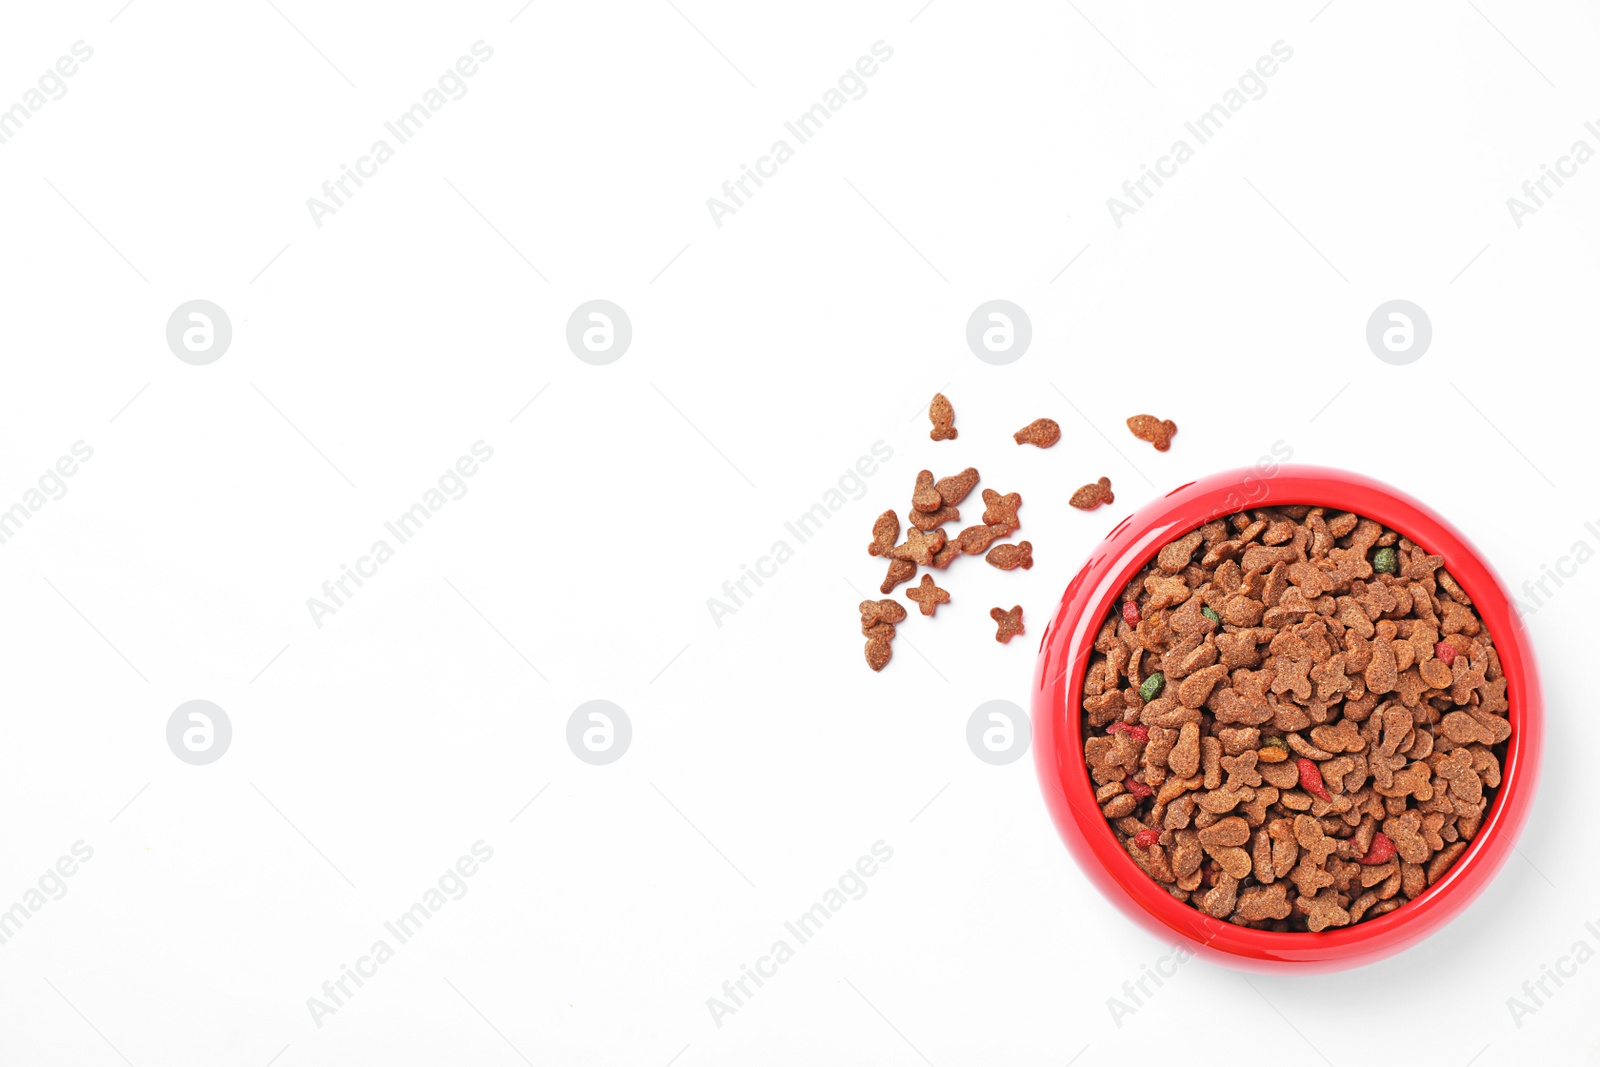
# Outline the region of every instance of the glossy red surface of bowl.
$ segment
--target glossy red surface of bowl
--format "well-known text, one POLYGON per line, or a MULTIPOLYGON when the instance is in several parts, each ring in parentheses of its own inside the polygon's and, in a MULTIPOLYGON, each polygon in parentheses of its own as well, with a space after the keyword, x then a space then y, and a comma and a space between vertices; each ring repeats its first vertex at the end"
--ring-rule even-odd
POLYGON ((1497 577, 1477 552, 1450 524, 1418 501, 1379 482, 1350 472, 1306 465, 1224 472, 1179 487, 1139 509, 1108 534, 1068 587, 1042 638, 1032 697, 1035 758, 1044 797, 1073 857, 1108 898, 1160 938, 1176 937, 1209 958, 1256 970, 1314 972, 1357 966, 1397 953, 1441 927, 1477 897, 1508 857, 1533 802, 1542 746, 1542 703, 1536 665, 1527 633, 1497 577), (1130 859, 1096 805, 1084 754, 1081 690, 1097 629, 1126 583, 1164 544, 1206 523, 1248 508, 1298 504, 1322 505, 1377 520, 1439 556, 1467 594, 1491 634, 1506 676, 1511 734, 1503 761, 1502 779, 1477 836, 1447 874, 1416 899, 1379 918, 1317 933, 1261 931, 1214 919, 1172 897, 1130 859))

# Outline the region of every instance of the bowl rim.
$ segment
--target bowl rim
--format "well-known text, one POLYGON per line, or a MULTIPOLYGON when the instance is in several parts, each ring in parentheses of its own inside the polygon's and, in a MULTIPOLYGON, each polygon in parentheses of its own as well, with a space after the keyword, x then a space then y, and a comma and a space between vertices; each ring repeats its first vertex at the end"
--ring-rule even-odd
POLYGON ((1356 472, 1310 465, 1281 465, 1269 462, 1191 480, 1145 504, 1112 528, 1069 584, 1042 636, 1032 690, 1032 718, 1036 767, 1048 807, 1071 853, 1111 902, 1160 936, 1178 935, 1207 956, 1252 969, 1312 971, 1354 966, 1398 952, 1440 928, 1474 900, 1508 858, 1533 802, 1542 746, 1542 700, 1532 643, 1511 598, 1480 552, 1444 518, 1400 490, 1356 472), (1319 505, 1373 519, 1446 560, 1444 565, 1471 599, 1476 612, 1488 629, 1507 679, 1508 719, 1513 729, 1502 764, 1502 780, 1477 835, 1449 871, 1415 900, 1379 918, 1317 933, 1262 931, 1218 920, 1174 898, 1129 858, 1093 799, 1093 787, 1082 757, 1081 686, 1101 620, 1129 580, 1167 543, 1213 520, 1255 507, 1319 505))

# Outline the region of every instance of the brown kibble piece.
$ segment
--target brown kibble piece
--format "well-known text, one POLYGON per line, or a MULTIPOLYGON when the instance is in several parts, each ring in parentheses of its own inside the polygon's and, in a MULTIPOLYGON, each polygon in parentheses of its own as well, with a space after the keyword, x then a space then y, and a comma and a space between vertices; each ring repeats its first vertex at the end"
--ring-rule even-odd
POLYGON ((894 547, 900 534, 900 523, 897 513, 892 509, 886 511, 874 521, 871 540, 867 550, 870 556, 886 556, 894 547))
POLYGON ((881 635, 874 635, 865 644, 865 655, 866 661, 873 671, 877 672, 882 670, 888 663, 892 656, 892 652, 889 638, 881 635))
POLYGON ((1009 526, 1013 530, 1021 527, 1017 512, 1023 500, 1017 492, 1003 495, 986 488, 981 495, 986 507, 983 518, 984 524, 994 526, 1009 526))
POLYGON ((947 537, 944 531, 936 529, 930 532, 913 529, 907 531, 906 541, 891 550, 892 557, 897 560, 909 561, 922 566, 930 566, 934 555, 944 547, 947 537))
POLYGON ((1199 903, 1200 909, 1215 918, 1224 919, 1233 912, 1236 903, 1239 880, 1231 871, 1224 870, 1218 877, 1214 886, 1201 896, 1199 903))
POLYGON ((1306 913, 1308 929, 1312 932, 1319 932, 1331 926, 1347 926, 1351 920, 1349 912, 1339 906, 1336 892, 1330 887, 1321 890, 1314 897, 1308 898, 1302 895, 1295 904, 1306 913))
POLYGON ((1206 847, 1206 852, 1226 874, 1234 879, 1241 879, 1249 875, 1253 865, 1249 852, 1243 848, 1235 846, 1206 847))
POLYGON ((1239 895, 1235 916, 1246 921, 1280 920, 1288 917, 1292 909, 1292 904, 1287 898, 1287 883, 1278 882, 1274 884, 1253 886, 1243 890, 1239 895))
POLYGON ((984 553, 993 542, 1010 535, 1016 528, 1003 525, 991 525, 985 524, 966 528, 961 531, 957 538, 961 551, 971 556, 984 553))
POLYGON ((957 555, 961 554, 962 549, 958 540, 948 539, 945 546, 938 551, 932 559, 930 566, 935 569, 945 570, 957 555))
POLYGON ((1238 816, 1229 816, 1199 831, 1199 838, 1202 844, 1208 847, 1242 846, 1250 839, 1250 829, 1245 819, 1238 816))
POLYGON ((1200 765, 1199 725, 1194 722, 1186 722, 1180 729, 1179 739, 1168 756, 1168 765, 1172 772, 1182 778, 1192 777, 1198 772, 1200 765))
POLYGON ((1449 845, 1434 856, 1427 868, 1427 881, 1430 886, 1435 883, 1466 849, 1466 842, 1458 841, 1449 845))
POLYGON ((912 505, 917 511, 926 512, 936 512, 942 507, 942 498, 934 486, 934 480, 931 471, 923 470, 917 475, 912 498, 912 505))
POLYGON ((1097 482, 1083 485, 1072 494, 1069 503, 1072 507, 1082 510, 1092 510, 1100 505, 1114 503, 1114 498, 1109 477, 1100 477, 1097 482))
POLYGON ((980 478, 977 468, 969 467, 956 474, 940 479, 935 483, 934 488, 939 494, 944 505, 949 506, 957 505, 968 495, 980 478))
POLYGON ((1057 443, 1060 437, 1060 427, 1055 421, 1048 418, 1039 418, 1012 435, 1017 445, 1032 444, 1041 448, 1048 448, 1057 443))
POLYGON ((918 603, 922 614, 926 616, 933 616, 938 605, 950 602, 950 593, 936 585, 932 576, 924 574, 918 587, 908 590, 905 597, 918 603))
POLYGON ((1031 543, 1025 540, 1015 544, 1007 544, 997 545, 989 551, 985 558, 986 562, 1002 570, 1010 570, 1018 568, 1031 569, 1033 562, 1031 554, 1031 543))
POLYGON ((958 509, 948 506, 944 506, 932 512, 924 512, 913 509, 908 516, 911 524, 914 528, 925 531, 931 530, 948 522, 959 522, 960 514, 958 509))
POLYGON ((896 586, 910 580, 917 573, 917 565, 913 562, 896 558, 890 561, 884 582, 880 586, 880 592, 884 594, 890 594, 896 586))
POLYGON ((998 607, 992 608, 990 614, 997 624, 996 641, 1006 643, 1014 636, 1024 634, 1023 619, 1023 609, 1019 606, 1014 606, 1009 612, 998 607))
POLYGON ((907 616, 906 609, 896 601, 891 599, 860 601, 859 609, 864 634, 868 626, 879 623, 895 624, 904 621, 907 616))
POLYGON ((888 622, 862 622, 861 632, 864 637, 871 638, 880 637, 892 641, 896 634, 896 626, 888 622))
POLYGON ((1160 570, 1169 575, 1178 574, 1188 565, 1196 548, 1201 544, 1203 537, 1200 531, 1196 530, 1162 548, 1157 557, 1157 565, 1160 570))
POLYGON ((942 393, 935 393, 929 405, 929 418, 933 425, 930 436, 933 441, 952 440, 959 435, 953 424, 954 416, 952 404, 942 393))
POLYGON ((1153 444, 1156 450, 1164 452, 1170 448, 1170 439, 1177 431, 1176 425, 1170 420, 1162 420, 1147 414, 1131 416, 1126 421, 1129 428, 1135 437, 1153 444))

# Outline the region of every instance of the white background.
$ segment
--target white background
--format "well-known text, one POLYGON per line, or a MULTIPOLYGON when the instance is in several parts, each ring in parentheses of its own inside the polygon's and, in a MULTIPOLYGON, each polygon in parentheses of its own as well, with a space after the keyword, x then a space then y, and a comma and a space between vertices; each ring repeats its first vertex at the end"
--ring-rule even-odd
POLYGON ((79 439, 95 455, 0 551, 6 682, 0 908, 11 906, 79 839, 95 856, 0 950, 1 1060, 19 1064, 631 1063, 1108 1064, 1225 1050, 1287 1062, 1517 1063, 1560 1053, 1600 1063, 1591 1012, 1600 966, 1587 964, 1518 1028, 1505 1002, 1600 920, 1593 892, 1595 568, 1586 565, 1528 620, 1542 658, 1552 745, 1521 852, 1457 922, 1400 958, 1331 977, 1263 978, 1193 961, 1119 1028, 1106 1000, 1168 952, 1092 890, 1047 821, 1030 759, 993 768, 968 751, 965 721, 983 700, 1025 700, 1039 629, 1090 546, 1129 509, 1201 473, 1250 464, 1273 447, 1391 481, 1452 518, 1517 590, 1594 534, 1592 319, 1600 164, 1589 165, 1518 229, 1504 203, 1595 120, 1597 15, 1577 3, 1262 4, 820 3, 780 7, 701 0, 348 4, 102 0, 8 8, 0 42, 0 106, 11 106, 78 39, 95 55, 0 151, 4 228, 0 507, 10 507, 79 439), (862 552, 875 514, 906 506, 915 471, 973 466, 999 491, 1020 491, 1037 566, 1005 574, 966 558, 941 576, 952 603, 906 622, 881 675, 864 667, 854 605, 884 569, 862 552), (479 439, 495 454, 428 526, 319 629, 305 605, 479 439), (306 1004, 480 838, 495 858, 336 1014, 315 1026, 306 1004), (818 936, 719 1028, 705 1005, 879 839, 895 854, 818 936), (721 229, 704 205, 882 39, 894 58, 721 229), (320 230, 305 205, 481 39, 494 58, 320 230), (1115 227, 1105 205, 1281 39, 1294 55, 1147 206, 1115 227), (1014 365, 980 364, 963 339, 968 314, 993 297, 1025 307, 1035 339, 1014 365), (565 347, 566 318, 593 297, 625 307, 635 339, 614 365, 586 366, 565 347), (1372 309, 1402 297, 1431 316, 1433 346, 1409 367, 1381 364, 1363 337, 1372 309), (167 316, 196 297, 221 304, 235 329, 223 359, 194 368, 166 348, 167 316), (235 737, 214 765, 180 763, 164 740, 172 709, 197 697, 226 708, 235 737), (627 710, 634 741, 611 766, 580 763, 564 741, 572 709, 600 697, 627 710), (881 439, 894 454, 816 538, 798 547, 783 531, 881 439), (705 603, 781 537, 796 555, 718 628, 705 603), (1121 427, 1138 410, 1179 422, 1173 451, 1158 456, 1121 427), (931 443, 922 407, 941 387, 956 405, 959 440, 931 443), (1104 473, 1118 503, 1089 515, 1065 507, 1069 490, 1104 473), (1041 414, 1063 424, 1054 450, 1017 449, 1008 434, 1041 414), (988 608, 1024 605, 1031 635, 998 646, 988 608))

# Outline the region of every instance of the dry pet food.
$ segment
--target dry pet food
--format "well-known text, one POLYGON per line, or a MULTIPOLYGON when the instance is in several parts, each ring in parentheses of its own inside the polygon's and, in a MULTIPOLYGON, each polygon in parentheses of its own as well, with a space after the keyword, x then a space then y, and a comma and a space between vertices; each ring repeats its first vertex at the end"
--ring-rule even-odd
POLYGON ((970 467, 957 474, 938 480, 933 487, 939 493, 943 505, 950 507, 960 504, 976 485, 980 477, 977 469, 970 467))
POLYGON ((891 550, 891 556, 897 560, 910 562, 922 566, 930 566, 934 555, 940 551, 945 545, 947 537, 943 530, 935 530, 928 532, 912 528, 906 532, 906 541, 891 550))
POLYGON ((917 474, 912 500, 912 505, 915 510, 929 513, 938 511, 942 505, 942 498, 935 487, 932 473, 926 469, 917 474))
POLYGON ((947 398, 941 393, 936 393, 931 400, 929 408, 929 418, 933 425, 930 436, 933 441, 954 440, 959 434, 953 425, 954 415, 952 406, 947 398))
POLYGON ((889 594, 896 586, 910 580, 917 572, 917 565, 912 561, 893 558, 889 564, 886 578, 880 586, 880 593, 889 594))
MULTIPOLYGON (((1069 501, 1070 506, 1083 510, 1092 510, 1103 504, 1113 504, 1114 499, 1109 478, 1101 477, 1097 482, 1084 485, 1074 492, 1069 501)), ((896 524, 894 536, 898 536, 898 524, 896 524)))
POLYGON ((895 624, 903 621, 907 616, 906 608, 890 598, 874 601, 869 600, 861 602, 858 609, 862 617, 863 634, 867 633, 869 627, 881 623, 895 624))
POLYGON ((1039 418, 1013 435, 1017 445, 1031 444, 1041 448, 1051 447, 1060 440, 1060 427, 1055 421, 1048 418, 1039 418))
POLYGON ((1130 430, 1136 438, 1152 443, 1156 450, 1164 452, 1170 448, 1170 441, 1177 431, 1176 425, 1170 420, 1161 420, 1146 413, 1127 418, 1126 422, 1130 430))
POLYGON ((867 550, 870 556, 887 556, 897 542, 900 531, 900 522, 897 514, 892 509, 886 511, 875 520, 872 531, 872 539, 867 550))
POLYGON ((1166 545, 1123 591, 1099 630, 1083 685, 1084 755, 1104 817, 1134 862, 1173 896, 1214 918, 1263 930, 1313 933, 1357 923, 1401 908, 1443 877, 1477 835, 1499 784, 1509 726, 1507 682, 1490 635, 1443 561, 1400 534, 1352 513, 1304 505, 1250 511, 1208 523, 1166 545))
POLYGON ((984 524, 992 526, 1004 526, 1014 530, 1020 528, 1020 520, 1016 514, 1022 503, 1022 498, 1016 493, 1001 495, 993 490, 985 489, 981 495, 986 507, 983 518, 984 524))
POLYGON ((889 599, 875 601, 867 600, 859 604, 862 633, 868 637, 865 647, 865 657, 870 667, 875 671, 881 671, 888 663, 892 655, 890 644, 895 636, 895 624, 902 621, 908 616, 903 606, 889 599))
POLYGON ((1015 606, 1009 611, 996 607, 991 609, 990 613, 991 617, 997 624, 996 641, 1006 644, 1013 637, 1024 633, 1023 622, 1023 610, 1021 606, 1015 606))
POLYGON ((881 671, 889 662, 892 657, 892 650, 891 646, 892 632, 890 636, 875 634, 870 637, 866 643, 864 650, 866 661, 873 671, 881 671))
POLYGON ((959 509, 948 506, 944 506, 933 512, 924 512, 913 509, 909 514, 911 525, 917 529, 925 531, 931 530, 947 522, 958 522, 960 517, 959 509))
POLYGON ((976 555, 985 552, 993 542, 1007 536, 1016 529, 1012 526, 983 524, 966 528, 957 536, 957 542, 961 551, 967 554, 976 555))
POLYGON ((989 551, 985 558, 987 562, 1001 570, 1012 570, 1018 568, 1031 569, 1033 562, 1031 554, 1031 543, 1025 540, 1015 544, 997 545, 989 551))
MULTIPOLYGON (((907 591, 906 597, 918 603, 921 613, 925 616, 933 616, 938 605, 950 602, 950 593, 936 585, 931 575, 924 575, 919 586, 907 591)), ((902 608, 902 618, 904 613, 902 608)))

